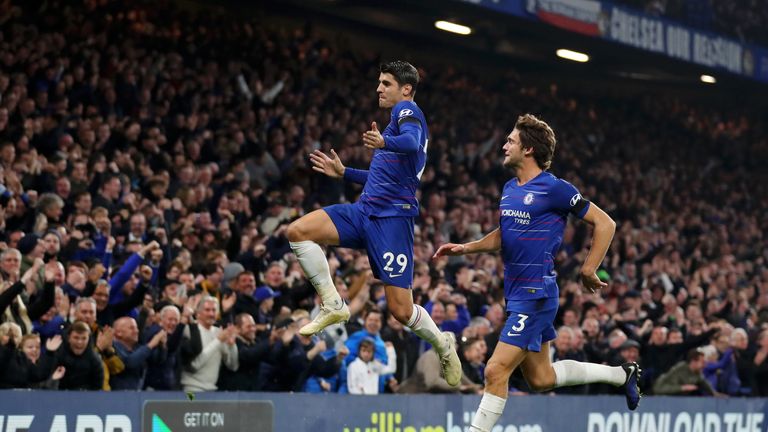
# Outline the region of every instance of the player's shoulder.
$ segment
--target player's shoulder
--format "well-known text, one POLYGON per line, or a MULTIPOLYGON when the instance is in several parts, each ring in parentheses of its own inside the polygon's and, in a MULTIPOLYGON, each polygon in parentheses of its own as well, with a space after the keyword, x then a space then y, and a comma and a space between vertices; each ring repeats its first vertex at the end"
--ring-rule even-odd
POLYGON ((559 177, 547 171, 542 174, 541 179, 543 183, 551 187, 560 188, 571 189, 575 189, 575 186, 566 180, 559 177))
POLYGON ((418 106, 414 101, 410 100, 403 100, 394 105, 392 109, 392 113, 393 117, 400 119, 401 118, 417 116, 423 116, 422 112, 418 106))

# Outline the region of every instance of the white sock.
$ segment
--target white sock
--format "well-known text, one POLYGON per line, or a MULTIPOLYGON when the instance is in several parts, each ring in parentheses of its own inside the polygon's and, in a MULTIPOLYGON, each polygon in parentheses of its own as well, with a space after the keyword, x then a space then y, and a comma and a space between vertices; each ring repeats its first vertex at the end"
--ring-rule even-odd
POLYGON ((619 386, 624 384, 626 380, 626 373, 621 366, 613 367, 594 363, 580 362, 572 360, 562 360, 552 364, 555 373, 556 379, 555 387, 570 386, 593 383, 607 383, 615 386, 619 386))
POLYGON ((470 432, 490 432, 503 412, 506 401, 507 400, 487 392, 482 397, 479 407, 474 416, 470 428, 470 432))
POLYGON ((296 256, 307 278, 312 284, 321 298, 324 306, 331 309, 338 309, 343 306, 343 302, 337 291, 332 278, 326 257, 322 249, 317 243, 310 241, 303 241, 299 242, 290 242, 290 246, 296 256))
POLYGON ((444 336, 425 309, 421 305, 414 304, 411 317, 407 324, 410 329, 421 338, 431 344, 439 355, 442 355, 448 347, 444 336))

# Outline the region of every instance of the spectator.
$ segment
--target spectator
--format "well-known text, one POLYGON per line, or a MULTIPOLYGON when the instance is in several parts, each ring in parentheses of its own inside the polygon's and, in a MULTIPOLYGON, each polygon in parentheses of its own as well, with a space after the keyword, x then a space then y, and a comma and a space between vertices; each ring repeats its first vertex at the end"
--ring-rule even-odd
POLYGON ((234 306, 233 311, 235 315, 246 313, 250 314, 255 320, 259 315, 260 303, 269 298, 273 298, 272 293, 264 298, 262 288, 256 289, 256 280, 254 274, 249 271, 243 271, 234 278, 235 282, 232 288, 237 294, 237 299, 234 306))
MULTIPOLYGON (((38 363, 41 357, 41 344, 40 346, 41 337, 36 334, 22 336, 21 349, 27 358, 31 363, 39 368, 38 363)), ((51 390, 58 390, 59 381, 67 371, 63 366, 57 366, 52 375, 42 382, 37 385, 33 385, 30 387, 51 390)), ((60 346, 62 339, 60 335, 54 335, 46 341, 46 355, 52 356, 52 361, 55 366, 56 360, 56 350, 58 350, 57 342, 60 346), (57 349, 50 349, 55 347, 57 349)))
MULTIPOLYGON (((24 335, 31 332, 33 328, 32 322, 37 320, 42 316, 53 306, 55 298, 55 290, 54 281, 55 273, 58 269, 55 263, 43 264, 42 260, 38 258, 34 263, 24 274, 18 282, 10 286, 5 285, 0 294, 0 322, 13 322, 20 326, 24 335), (43 292, 37 295, 36 299, 27 306, 22 298, 24 290, 36 292, 35 284, 40 271, 44 271, 45 282, 43 286, 43 292)), ((13 250, 7 250, 1 259, 5 262, 10 262, 10 266, 17 266, 18 258, 18 252, 13 250)), ((11 274, 18 274, 16 269, 11 269, 11 274)))
POLYGON ((640 364, 643 369, 648 371, 647 379, 652 383, 655 379, 668 370, 671 365, 675 365, 678 361, 682 360, 684 355, 692 349, 706 344, 710 337, 715 334, 718 330, 713 328, 698 336, 689 337, 686 341, 682 339, 682 333, 676 328, 668 331, 665 327, 656 326, 652 331, 648 343, 642 346, 640 357, 644 360, 640 364), (666 342, 664 339, 665 333, 667 337, 666 342))
POLYGON ((741 384, 739 390, 739 394, 743 396, 749 396, 752 392, 752 360, 753 360, 748 350, 749 342, 747 332, 742 328, 737 328, 731 333, 730 344, 733 349, 735 358, 738 377, 741 384))
POLYGON ((159 323, 154 324, 149 328, 144 336, 145 340, 150 341, 162 331, 166 333, 167 339, 164 353, 156 350, 147 360, 147 372, 144 387, 156 390, 175 390, 179 389, 180 369, 180 351, 183 333, 189 320, 191 308, 185 304, 185 311, 183 315, 175 305, 166 305, 159 311, 159 323))
MULTIPOLYGON (((213 297, 206 296, 200 300, 197 310, 197 327, 203 350, 191 362, 191 368, 185 368, 181 375, 181 383, 185 391, 213 391, 217 389, 216 384, 218 380, 220 364, 224 364, 230 371, 236 371, 238 367, 238 354, 236 342, 237 332, 237 327, 231 326, 224 329, 214 325, 219 311, 219 302, 213 297)), ((191 338, 191 333, 185 329, 184 338, 191 338)))
POLYGON ((0 364, 4 365, 0 378, 0 388, 28 388, 36 385, 50 378, 54 372, 56 364, 56 351, 61 345, 62 340, 60 336, 56 336, 48 340, 45 353, 40 357, 39 338, 35 335, 26 335, 22 337, 12 332, 5 336, 7 340, 3 341, 3 336, 0 336, 0 364))
POLYGON ((96 302, 97 308, 97 322, 101 325, 110 325, 117 319, 130 313, 133 309, 142 304, 144 296, 148 289, 148 284, 151 279, 151 269, 148 273, 142 271, 141 280, 130 295, 123 300, 116 303, 111 302, 110 285, 106 280, 100 279, 97 283, 92 296, 96 302))
POLYGON ((112 216, 116 213, 118 206, 118 200, 120 197, 122 187, 121 182, 119 177, 114 175, 105 178, 97 194, 93 199, 93 207, 101 207, 107 210, 110 216, 112 216))
MULTIPOLYGON (((334 352, 333 348, 329 350, 325 341, 317 337, 308 337, 301 335, 297 335, 298 345, 294 344, 294 348, 288 356, 289 373, 284 375, 285 382, 288 386, 286 390, 295 391, 301 391, 305 389, 306 383, 310 377, 329 378, 338 376, 347 351, 334 352)), ((300 328, 310 322, 308 314, 303 314, 296 322, 296 327, 300 328)))
POLYGON ((462 367, 464 375, 473 383, 484 387, 485 379, 484 380, 485 360, 487 353, 487 347, 483 338, 475 338, 469 339, 462 343, 462 367))
POLYGON ((372 338, 368 337, 361 340, 358 346, 357 358, 349 364, 347 382, 348 389, 350 394, 356 394, 375 395, 379 393, 379 380, 381 375, 392 374, 396 371, 397 360, 394 346, 390 343, 386 343, 388 361, 386 365, 373 358, 375 342, 372 338))
POLYGON ((40 196, 37 205, 37 214, 32 232, 37 235, 42 236, 48 229, 53 227, 59 223, 64 207, 64 201, 58 195, 51 193, 47 193, 40 196))
MULTIPOLYGON (((239 293, 237 285, 239 281, 240 276, 245 270, 242 264, 238 262, 230 262, 223 267, 222 283, 222 287, 226 290, 232 290, 239 293)), ((254 278, 253 286, 255 290, 255 276, 254 278)), ((228 260, 225 254, 222 254, 223 257, 228 260)))
POLYGON ((706 377, 716 392, 732 396, 740 395, 741 383, 738 373, 735 350, 731 345, 731 336, 721 332, 714 341, 712 345, 705 346, 705 357, 707 363, 703 372, 706 377), (715 350, 711 358, 706 357, 710 354, 708 347, 715 350))
POLYGON ((89 343, 94 351, 99 355, 103 363, 104 382, 103 389, 110 390, 110 384, 109 379, 111 375, 120 373, 126 368, 121 358, 117 356, 113 344, 114 336, 114 332, 112 328, 108 326, 102 327, 96 322, 96 301, 90 297, 81 297, 76 301, 74 314, 75 322, 82 322, 88 326, 93 336, 89 339, 89 343))
POLYGON ((311 306, 309 300, 313 298, 315 292, 313 287, 303 279, 294 279, 293 283, 289 285, 285 275, 286 268, 285 264, 279 261, 275 261, 268 266, 263 277, 264 284, 276 292, 281 293, 280 297, 276 299, 273 308, 274 313, 278 314, 282 307, 286 307, 290 310, 294 310, 302 306, 311 306))
POLYGON ((110 385, 112 390, 141 390, 143 386, 143 381, 146 371, 148 358, 157 350, 160 363, 164 362, 167 353, 164 346, 167 341, 167 333, 162 329, 154 335, 146 345, 139 345, 139 330, 135 320, 129 317, 121 317, 114 324, 114 347, 117 354, 125 366, 124 370, 118 374, 110 375, 110 385))
POLYGON ((298 339, 296 336, 298 329, 296 322, 290 317, 278 318, 272 327, 270 335, 270 339, 275 341, 274 346, 270 352, 268 361, 260 365, 258 382, 257 387, 264 391, 286 391, 291 388, 293 383, 291 379, 293 371, 286 367, 288 364, 290 354, 299 349, 303 352, 298 339))
POLYGON ((129 231, 127 239, 129 242, 133 241, 137 241, 141 243, 146 243, 148 239, 147 228, 147 221, 145 215, 142 213, 136 213, 130 216, 130 220, 129 231))
POLYGON ((273 290, 267 286, 261 286, 253 292, 253 297, 257 304, 256 314, 250 314, 253 316, 257 323, 263 326, 271 322, 274 318, 274 299, 282 294, 273 290))
POLYGON ((89 348, 89 343, 91 332, 87 324, 78 321, 70 326, 67 336, 67 342, 58 349, 58 365, 64 366, 66 373, 59 383, 59 390, 101 390, 104 384, 104 368, 101 360, 95 352, 89 348))
POLYGON ((655 382, 653 389, 656 395, 715 395, 714 390, 702 374, 705 366, 705 362, 704 353, 699 349, 692 349, 688 352, 686 361, 681 361, 674 366, 667 372, 661 375, 655 382))
POLYGON ((259 367, 263 361, 267 360, 270 351, 276 340, 272 338, 257 339, 256 330, 256 324, 251 315, 246 313, 241 313, 235 317, 235 325, 238 330, 237 340, 238 362, 238 369, 234 372, 223 366, 220 372, 218 388, 222 390, 235 391, 259 391, 259 367))
POLYGON ((382 325, 382 313, 376 306, 370 306, 363 316, 364 320, 364 325, 363 329, 351 334, 345 343, 350 353, 345 362, 346 366, 354 360, 359 349, 358 345, 360 341, 368 337, 374 339, 374 358, 385 364, 388 360, 386 349, 386 345, 381 337, 380 332, 382 325))

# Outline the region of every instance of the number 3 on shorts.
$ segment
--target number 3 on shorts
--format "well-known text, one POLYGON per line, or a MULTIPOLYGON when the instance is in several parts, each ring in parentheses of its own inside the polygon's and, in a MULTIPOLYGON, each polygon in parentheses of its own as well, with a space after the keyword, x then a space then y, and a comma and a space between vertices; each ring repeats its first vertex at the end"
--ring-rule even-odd
POLYGON ((382 268, 388 272, 393 272, 392 264, 394 260, 400 267, 399 273, 402 274, 405 270, 407 266, 408 262, 408 257, 404 254, 398 254, 396 258, 392 252, 387 252, 383 254, 383 259, 387 260, 386 265, 382 268))
POLYGON ((512 326, 511 329, 516 332, 521 332, 525 327, 525 322, 529 316, 527 315, 518 313, 519 318, 518 323, 516 326, 512 326))

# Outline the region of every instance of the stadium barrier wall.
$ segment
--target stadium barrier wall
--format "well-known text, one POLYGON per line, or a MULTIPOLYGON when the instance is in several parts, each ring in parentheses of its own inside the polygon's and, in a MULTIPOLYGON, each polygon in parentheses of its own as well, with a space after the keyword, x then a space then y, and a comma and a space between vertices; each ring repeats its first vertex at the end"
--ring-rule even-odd
MULTIPOLYGON (((194 395, 194 402, 181 392, 57 392, 0 390, 0 432, 22 431, 81 432, 184 431, 321 432, 463 432, 468 430, 471 417, 479 402, 479 396, 440 395, 397 395, 367 396, 270 393, 203 393, 194 395)), ((514 396, 509 399, 504 414, 493 432, 768 432, 768 399, 646 397, 636 412, 627 412, 623 396, 514 396)))

